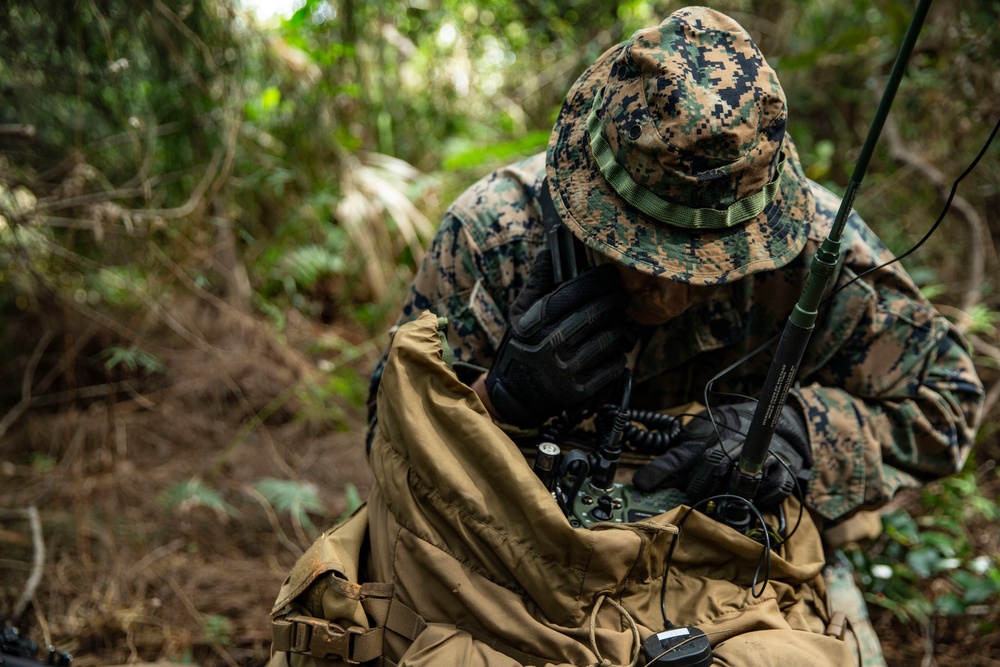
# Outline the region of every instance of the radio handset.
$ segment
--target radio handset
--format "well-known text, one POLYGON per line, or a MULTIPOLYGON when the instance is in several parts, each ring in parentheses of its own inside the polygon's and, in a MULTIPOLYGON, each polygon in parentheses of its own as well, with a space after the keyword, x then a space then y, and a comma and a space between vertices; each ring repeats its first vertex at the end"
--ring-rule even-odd
POLYGON ((539 196, 542 214, 543 227, 545 232, 546 244, 551 253, 553 268, 553 278, 556 285, 576 277, 587 265, 586 252, 584 245, 566 228, 554 206, 548 184, 547 178, 542 184, 539 196))

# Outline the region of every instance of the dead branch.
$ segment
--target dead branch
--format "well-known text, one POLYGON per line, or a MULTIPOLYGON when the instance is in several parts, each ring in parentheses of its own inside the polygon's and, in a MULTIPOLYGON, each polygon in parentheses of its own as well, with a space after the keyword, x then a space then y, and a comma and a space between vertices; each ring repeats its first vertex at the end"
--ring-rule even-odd
POLYGON ((31 399, 29 403, 30 407, 44 407, 73 401, 78 399, 97 398, 113 395, 131 388, 126 380, 108 383, 79 387, 55 393, 36 396, 31 399))
POLYGON ((924 655, 921 661, 921 667, 937 667, 937 662, 935 658, 935 651, 934 628, 932 620, 927 620, 922 623, 921 631, 924 647, 924 655))
POLYGON ((217 238, 214 251, 210 258, 212 266, 218 270, 224 281, 225 286, 223 293, 225 302, 237 311, 245 314, 250 312, 250 307, 253 291, 248 272, 241 258, 237 248, 236 236, 233 230, 233 225, 221 215, 221 205, 215 215, 221 222, 217 227, 217 238))
POLYGON ((45 557, 45 547, 38 510, 34 505, 24 509, 4 510, 0 508, 0 517, 22 517, 28 520, 31 529, 33 548, 33 558, 31 571, 25 583, 24 590, 13 609, 12 618, 17 619, 22 615, 31 601, 42 577, 45 557))
MULTIPOLYGON (((528 77, 512 91, 511 97, 515 99, 524 99, 535 94, 540 90, 558 80, 565 78, 570 73, 581 69, 579 52, 572 50, 570 52, 551 65, 539 69, 538 73, 528 77)), ((622 26, 618 24, 611 29, 602 31, 595 36, 593 41, 601 51, 612 46, 622 26)))
MULTIPOLYGON (((199 626, 204 627, 205 621, 204 617, 193 602, 173 576, 168 576, 167 581, 170 587, 191 616, 199 626)), ((238 667, 237 663, 219 642, 211 642, 211 647, 215 653, 231 667, 238 667)))
MULTIPOLYGON (((146 291, 133 283, 128 282, 129 287, 135 296, 139 298, 153 314, 157 315, 165 325, 186 341, 196 348, 206 352, 212 351, 213 347, 200 333, 192 331, 174 318, 162 304, 146 291)), ((74 301, 68 300, 69 305, 94 321, 105 326, 110 330, 117 331, 128 340, 142 339, 138 335, 106 316, 96 311, 74 301)), ((95 270, 101 268, 100 264, 67 249, 58 244, 45 240, 46 246, 55 254, 79 265, 95 270)), ((37 276, 42 283, 46 282, 42 276, 37 276)), ((59 293, 54 287, 53 292, 59 293)))
POLYGON ((28 408, 32 402, 32 388, 35 372, 43 354, 54 336, 53 331, 46 327, 29 360, 22 381, 22 387, 21 398, 18 403, 9 410, 0 421, 0 440, 10 427, 28 408))
POLYGON ((192 42, 201 51, 204 62, 214 74, 219 74, 219 70, 211 50, 200 37, 185 24, 180 16, 166 6, 159 0, 155 0, 154 4, 158 12, 166 18, 175 28, 192 42))
POLYGON ((280 521, 274 509, 269 501, 256 489, 252 486, 247 485, 244 491, 260 504, 264 511, 272 528, 273 533, 280 543, 292 554, 297 558, 302 555, 303 549, 291 540, 280 525, 280 521))
POLYGON ((222 156, 222 151, 216 149, 200 181, 191 194, 187 202, 175 208, 165 209, 135 210, 133 214, 149 219, 177 219, 189 216, 202 204, 203 197, 215 179, 222 156))
POLYGON ((115 199, 135 197, 144 194, 141 189, 128 188, 82 194, 78 196, 61 198, 49 197, 40 199, 36 207, 36 212, 42 212, 59 210, 87 204, 110 201, 115 199))
MULTIPOLYGON (((960 195, 956 194, 952 201, 950 210, 956 213, 968 228, 969 234, 967 246, 968 259, 964 264, 969 268, 965 292, 960 302, 960 308, 964 311, 969 311, 981 301, 983 280, 985 269, 985 248, 989 248, 993 262, 997 262, 997 253, 980 215, 968 201, 960 195)), ((890 118, 886 121, 885 132, 888 142, 891 156, 898 161, 914 169, 930 182, 937 190, 941 201, 947 201, 951 190, 951 185, 942 173, 928 161, 909 149, 903 142, 895 125, 890 118)), ((959 327, 964 327, 963 323, 959 323, 959 327)))
MULTIPOLYGON (((1000 366, 1000 348, 987 342, 980 337, 972 335, 968 337, 973 348, 976 352, 992 359, 1000 366)), ((1000 380, 988 388, 985 397, 983 410, 984 414, 989 414, 992 408, 1000 398, 1000 380)))
POLYGON ((36 126, 29 124, 0 124, 0 136, 13 136, 30 139, 36 137, 36 126))
MULTIPOLYGON (((221 312, 233 317, 235 321, 256 335, 267 336, 268 330, 248 313, 233 306, 199 285, 159 247, 155 243, 150 243, 147 248, 172 274, 197 296, 221 312)), ((311 365, 305 362, 297 355, 287 352, 283 347, 276 350, 281 356, 284 364, 293 368, 297 374, 304 376, 310 375, 313 369, 311 365)), ((183 235, 177 240, 187 241, 183 235)))

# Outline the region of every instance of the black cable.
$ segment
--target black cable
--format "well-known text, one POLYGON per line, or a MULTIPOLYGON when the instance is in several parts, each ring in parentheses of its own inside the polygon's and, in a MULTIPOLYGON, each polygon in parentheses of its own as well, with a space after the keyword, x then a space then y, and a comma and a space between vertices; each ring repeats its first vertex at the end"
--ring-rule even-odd
POLYGON ((780 457, 773 453, 768 453, 772 456, 780 463, 788 473, 793 482, 795 490, 798 492, 794 494, 799 503, 799 506, 796 521, 792 528, 787 535, 782 535, 779 530, 779 535, 782 539, 777 542, 776 546, 781 546, 787 543, 794 535, 797 531, 800 525, 804 515, 805 499, 805 492, 800 483, 798 478, 787 462, 780 457))
POLYGON ((856 276, 845 284, 832 291, 830 295, 823 299, 823 304, 842 290, 861 278, 892 264, 900 261, 920 248, 932 235, 943 220, 950 208, 957 191, 959 183, 972 172, 989 148, 1000 129, 1000 118, 978 154, 963 173, 954 181, 947 199, 940 214, 931 227, 917 243, 900 255, 893 258, 856 276))
POLYGON ((666 589, 669 570, 678 542, 681 531, 688 518, 694 511, 713 501, 722 500, 736 500, 745 504, 754 516, 761 527, 764 538, 763 548, 754 573, 750 589, 752 597, 760 598, 763 594, 770 577, 771 562, 770 557, 772 548, 767 525, 761 512, 747 499, 731 494, 720 494, 702 500, 692 504, 683 515, 677 524, 678 532, 673 536, 664 566, 664 573, 661 582, 660 600, 661 616, 667 629, 674 627, 667 614, 666 607, 666 589), (762 568, 764 569, 764 578, 759 590, 755 591, 762 568))
MULTIPOLYGON (((769 339, 750 352, 720 371, 715 375, 706 383, 703 395, 705 405, 705 409, 715 429, 717 438, 721 441, 721 435, 718 430, 718 426, 715 421, 709 398, 710 393, 716 393, 712 388, 715 382, 722 377, 742 365, 755 356, 772 345, 780 339, 780 333, 769 339)), ((742 396, 750 401, 755 401, 758 399, 742 396)))
POLYGON ((622 412, 620 406, 605 404, 598 412, 596 424, 598 431, 604 430, 614 421, 619 414, 624 414, 628 422, 625 426, 622 439, 623 446, 635 453, 644 455, 657 456, 664 454, 682 429, 679 417, 660 412, 633 408, 622 412))

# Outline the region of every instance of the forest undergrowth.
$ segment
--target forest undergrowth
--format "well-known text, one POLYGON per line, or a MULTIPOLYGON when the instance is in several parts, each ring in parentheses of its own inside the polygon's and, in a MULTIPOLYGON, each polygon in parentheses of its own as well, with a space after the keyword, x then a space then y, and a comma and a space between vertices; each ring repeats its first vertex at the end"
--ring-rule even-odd
MULTIPOLYGON (((122 0, 29 0, 0 4, 0 255, 0 615, 32 640, 73 654, 76 667, 146 664, 248 667, 265 663, 271 645, 268 612, 288 569, 315 537, 364 502, 373 481, 364 453, 366 381, 384 347, 399 304, 441 214, 460 190, 493 168, 544 149, 560 101, 575 77, 607 47, 681 6, 678 2, 571 0, 555 3, 305 0, 294 14, 264 30, 229 0, 126 2, 122 0)), ((1000 162, 995 144, 958 192, 941 229, 905 264, 924 292, 966 335, 987 388, 987 410, 977 446, 963 472, 898 497, 883 514, 884 535, 850 552, 891 667, 1000 666, 1000 429, 1000 268, 1000 162)), ((996 2, 937 2, 924 29, 856 207, 896 253, 923 237, 997 119, 1000 85, 996 2)), ((791 130, 808 177, 842 193, 912 7, 905 0, 719 0, 710 4, 742 21, 778 71, 788 96, 791 130)))

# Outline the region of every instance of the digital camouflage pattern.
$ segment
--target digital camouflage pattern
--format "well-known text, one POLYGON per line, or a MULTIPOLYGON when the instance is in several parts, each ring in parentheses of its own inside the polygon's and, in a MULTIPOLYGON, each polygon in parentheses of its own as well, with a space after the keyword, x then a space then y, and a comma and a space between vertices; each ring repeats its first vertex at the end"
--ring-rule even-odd
MULTIPOLYGON (((808 421, 815 465, 807 502, 829 520, 885 504, 902 486, 913 486, 959 470, 971 446, 983 399, 982 387, 962 338, 929 304, 898 263, 877 270, 852 283, 853 278, 893 257, 857 214, 850 215, 844 232, 845 260, 834 296, 823 306, 792 395, 801 404, 808 421)), ((448 339, 458 361, 489 368, 504 331, 506 314, 528 276, 535 257, 545 246, 538 196, 545 176, 545 156, 540 154, 487 176, 464 193, 447 212, 403 307, 400 322, 411 320, 427 309, 449 319, 448 339)), ((706 400, 705 387, 714 376, 780 333, 802 290, 811 258, 829 231, 839 206, 839 198, 811 182, 815 210, 802 232, 807 239, 804 250, 779 270, 755 273, 737 282, 705 287, 703 297, 677 318, 659 327, 641 327, 641 350, 634 371, 633 408, 660 409, 706 400)), ((708 400, 714 405, 740 400, 723 394, 758 395, 774 348, 755 355, 715 382, 708 400)), ((372 416, 381 363, 372 379, 369 403, 372 416)))
POLYGON ((572 232, 598 253, 640 271, 695 285, 721 284, 785 265, 800 252, 806 239, 803 232, 813 212, 812 196, 791 142, 785 139, 786 101, 777 77, 745 30, 728 17, 703 7, 677 11, 658 26, 636 32, 630 40, 607 51, 579 78, 567 96, 549 141, 547 174, 555 209, 572 232))

